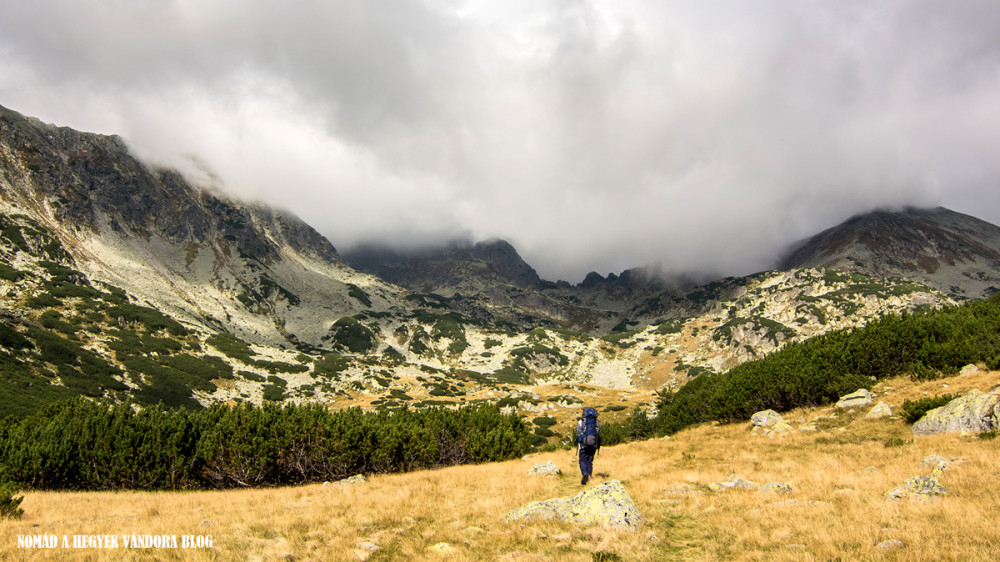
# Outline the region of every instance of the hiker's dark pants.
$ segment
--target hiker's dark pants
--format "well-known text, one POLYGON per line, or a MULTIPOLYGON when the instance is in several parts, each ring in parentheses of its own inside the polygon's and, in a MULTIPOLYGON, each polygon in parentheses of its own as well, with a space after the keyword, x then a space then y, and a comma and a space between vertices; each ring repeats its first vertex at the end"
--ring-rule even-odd
POLYGON ((579 464, 582 476, 590 476, 593 472, 593 462, 596 451, 596 447, 591 447, 581 446, 579 449, 579 464))

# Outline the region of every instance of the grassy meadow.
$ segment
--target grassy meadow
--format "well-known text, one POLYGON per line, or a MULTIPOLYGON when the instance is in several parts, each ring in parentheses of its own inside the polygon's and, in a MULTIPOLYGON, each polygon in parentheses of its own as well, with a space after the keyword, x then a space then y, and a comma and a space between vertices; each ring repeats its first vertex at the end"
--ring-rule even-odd
MULTIPOLYGON (((622 481, 645 519, 635 533, 549 522, 504 522, 504 514, 532 501, 576 494, 582 489, 573 452, 557 450, 514 461, 393 475, 374 475, 364 483, 205 492, 25 492, 22 519, 0 521, 0 560, 723 560, 1000 560, 1000 528, 994 519, 1000 508, 1000 440, 954 434, 914 438, 901 418, 864 420, 866 410, 850 413, 824 408, 796 410, 783 415, 794 427, 816 427, 772 438, 750 433, 750 424, 701 425, 670 437, 603 448, 596 460, 594 484, 613 478, 622 481), (931 502, 887 502, 882 494, 912 477, 931 474, 920 462, 931 454, 957 459, 940 478, 949 494, 931 502), (23 548, 17 544, 20 536, 118 535, 118 548, 23 548), (211 548, 125 548, 120 535, 160 535, 211 538, 211 548), (793 489, 786 495, 751 490, 707 491, 705 485, 729 480, 733 475, 758 483, 783 482, 793 489), (551 460, 564 471, 561 477, 528 476, 530 467, 551 460)), ((899 378, 881 381, 873 391, 897 413, 904 399, 994 388, 1000 381, 999 372, 981 372, 921 383, 899 378)))

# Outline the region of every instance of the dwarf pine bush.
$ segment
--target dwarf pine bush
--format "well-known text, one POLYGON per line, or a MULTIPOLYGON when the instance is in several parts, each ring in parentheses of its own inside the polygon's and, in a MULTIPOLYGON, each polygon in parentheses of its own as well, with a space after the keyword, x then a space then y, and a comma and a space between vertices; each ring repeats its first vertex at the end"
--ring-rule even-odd
POLYGON ((17 484, 11 481, 3 481, 0 485, 0 517, 7 518, 20 518, 24 511, 19 506, 23 500, 23 496, 15 497, 15 495, 19 490, 17 484))
POLYGON ((186 489, 277 486, 334 480, 361 473, 403 472, 461 464, 507 460, 523 455, 529 446, 529 430, 525 421, 514 415, 503 415, 496 406, 469 406, 455 410, 441 408, 370 412, 356 408, 332 411, 321 405, 217 405, 203 409, 147 407, 135 412, 130 404, 112 406, 79 398, 49 405, 21 421, 10 416, 0 422, 0 462, 9 477, 30 488, 97 490, 132 489, 186 489))

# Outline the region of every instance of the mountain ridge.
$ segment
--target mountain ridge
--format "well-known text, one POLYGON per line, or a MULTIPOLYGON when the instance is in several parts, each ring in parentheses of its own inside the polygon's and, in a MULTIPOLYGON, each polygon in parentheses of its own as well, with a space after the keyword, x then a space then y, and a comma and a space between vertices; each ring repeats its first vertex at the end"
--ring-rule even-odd
POLYGON ((176 172, 151 168, 134 159, 121 139, 53 127, 3 108, 0 112, 0 301, 0 362, 7 361, 0 389, 26 412, 53 396, 76 392, 95 398, 191 406, 222 402, 319 401, 334 407, 394 408, 493 401, 522 414, 569 410, 590 397, 637 406, 652 403, 652 394, 707 372, 719 372, 797 341, 833 330, 859 326, 875 316, 953 304, 954 300, 923 284, 812 267, 697 283, 658 278, 654 268, 637 268, 604 277, 595 273, 579 284, 543 281, 508 242, 493 240, 428 250, 416 257, 390 254, 403 286, 353 268, 329 240, 292 215, 195 188, 176 172))

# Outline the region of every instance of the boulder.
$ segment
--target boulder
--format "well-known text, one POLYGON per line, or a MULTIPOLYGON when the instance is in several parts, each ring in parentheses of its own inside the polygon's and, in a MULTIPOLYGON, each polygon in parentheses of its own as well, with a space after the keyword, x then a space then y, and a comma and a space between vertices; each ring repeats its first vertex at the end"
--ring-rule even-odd
POLYGON ((866 389, 862 388, 853 393, 844 396, 840 398, 836 405, 837 408, 845 408, 865 407, 871 405, 873 402, 873 398, 870 392, 866 389))
POLYGON ((940 482, 937 476, 921 476, 910 478, 903 484, 886 492, 884 495, 887 501, 897 501, 907 497, 912 501, 929 501, 946 494, 947 490, 940 482))
POLYGON ((530 503, 507 514, 504 520, 511 521, 516 520, 549 519, 586 525, 600 525, 634 530, 641 524, 642 518, 636 506, 620 481, 612 480, 586 490, 577 495, 530 503))
POLYGON ((972 374, 979 372, 979 367, 974 364, 970 364, 965 366, 960 370, 959 375, 962 376, 972 374))
POLYGON ((919 436, 950 432, 963 432, 978 433, 997 429, 1000 425, 1000 398, 995 394, 987 394, 975 389, 964 396, 956 399, 941 407, 929 411, 919 420, 912 427, 913 434, 919 436))
POLYGON ((754 413, 751 418, 752 424, 756 427, 769 428, 783 421, 782 416, 773 410, 770 409, 754 413))
POLYGON ((553 462, 549 461, 548 462, 535 464, 528 472, 530 475, 553 476, 557 476, 561 474, 561 471, 553 462))
POLYGON ((883 402, 879 402, 876 406, 872 408, 866 416, 865 415, 866 419, 877 419, 889 417, 892 415, 891 409, 888 405, 883 402))

